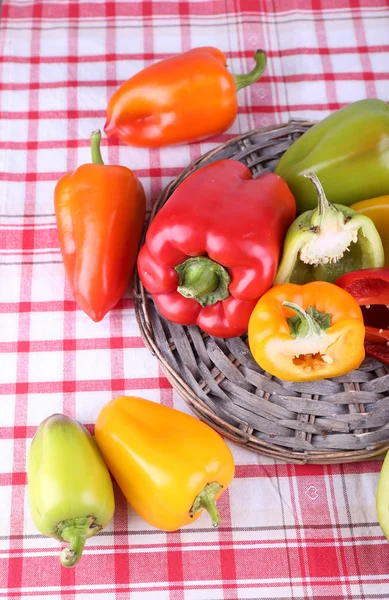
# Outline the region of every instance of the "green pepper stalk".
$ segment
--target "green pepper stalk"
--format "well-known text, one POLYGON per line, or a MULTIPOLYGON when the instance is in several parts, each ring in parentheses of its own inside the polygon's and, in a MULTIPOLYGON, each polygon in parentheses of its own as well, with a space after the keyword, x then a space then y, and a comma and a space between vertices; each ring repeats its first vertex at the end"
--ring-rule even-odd
POLYGON ((73 567, 80 560, 86 539, 101 531, 111 520, 114 510, 114 498, 111 478, 96 443, 88 431, 77 421, 61 414, 54 414, 43 421, 38 428, 29 449, 27 471, 30 508, 34 524, 42 534, 69 543, 69 547, 63 549, 60 555, 60 562, 65 567, 73 567))
POLYGON ((190 511, 190 516, 193 517, 202 507, 208 512, 211 517, 212 521, 212 527, 218 527, 220 520, 220 516, 215 500, 215 495, 222 490, 223 486, 217 482, 213 482, 207 485, 198 495, 195 500, 190 511))
POLYGON ((300 215, 289 228, 284 243, 283 254, 274 284, 287 283, 303 284, 316 280, 321 280, 333 283, 337 278, 346 273, 364 268, 379 267, 384 266, 384 252, 380 235, 371 219, 345 206, 338 204, 331 204, 326 197, 320 182, 314 173, 304 174, 314 185, 318 198, 318 207, 313 210, 307 211, 300 215))
POLYGON ((266 53, 262 50, 257 50, 254 55, 254 59, 256 64, 252 71, 248 73, 244 74, 234 74, 233 78, 235 82, 237 91, 258 81, 262 75, 265 69, 267 60, 266 53))
POLYGON ((205 256, 198 256, 186 260, 175 268, 179 276, 179 284, 177 291, 186 298, 194 299, 203 306, 213 305, 218 301, 226 299, 229 295, 228 286, 230 282, 230 277, 226 269, 218 263, 205 256))

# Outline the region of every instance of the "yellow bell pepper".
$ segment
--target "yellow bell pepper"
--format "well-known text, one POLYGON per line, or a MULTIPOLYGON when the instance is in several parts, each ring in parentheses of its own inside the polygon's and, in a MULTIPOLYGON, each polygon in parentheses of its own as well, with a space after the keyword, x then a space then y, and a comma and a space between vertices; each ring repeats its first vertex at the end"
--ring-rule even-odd
POLYGON ((234 463, 232 455, 226 443, 214 430, 194 417, 171 408, 137 397, 119 397, 108 403, 101 411, 96 421, 95 432, 96 439, 106 463, 131 507, 146 521, 153 526, 164 531, 173 531, 197 519, 205 508, 211 516, 213 526, 217 526, 220 518, 215 501, 231 482, 234 475, 234 463))
POLYGON ((329 282, 317 281, 305 285, 289 284, 276 285, 263 295, 252 312, 249 323, 248 336, 249 346, 255 360, 264 370, 281 379, 289 381, 307 381, 343 375, 358 367, 364 358, 364 337, 365 331, 362 313, 357 301, 346 291, 329 282))
POLYGON ((384 249, 385 259, 385 266, 389 266, 389 195, 386 195, 358 202, 349 207, 357 212, 370 218, 373 222, 381 238, 384 249))

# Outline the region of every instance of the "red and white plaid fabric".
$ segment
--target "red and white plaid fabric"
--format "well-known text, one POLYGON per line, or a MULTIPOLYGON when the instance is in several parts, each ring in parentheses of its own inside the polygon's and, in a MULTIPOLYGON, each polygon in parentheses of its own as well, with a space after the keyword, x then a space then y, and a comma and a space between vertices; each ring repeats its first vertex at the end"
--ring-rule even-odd
POLYGON ((165 185, 196 157, 237 134, 294 117, 319 119, 348 102, 371 96, 389 101, 389 9, 387 0, 138 0, 128 1, 6 0, 2 9, 0 52, 0 581, 0 598, 71 600, 194 600, 323 599, 385 600, 389 599, 389 546, 376 522, 375 497, 380 461, 334 466, 295 466, 276 463, 230 444, 237 464, 235 481, 219 501, 223 522, 216 532, 206 515, 181 531, 168 534, 152 529, 129 509, 120 491, 115 488, 117 508, 111 526, 87 543, 83 557, 75 570, 60 568, 57 542, 39 535, 31 522, 26 493, 26 452, 37 425, 52 412, 63 412, 92 427, 100 408, 114 396, 133 393, 187 411, 185 403, 176 395, 140 337, 130 292, 100 324, 93 323, 76 305, 64 278, 53 213, 53 188, 60 175, 89 160, 89 134, 104 124, 106 102, 118 85, 141 68, 158 59, 200 45, 215 45, 225 52, 232 72, 250 71, 254 49, 265 48, 268 54, 267 72, 258 84, 239 92, 240 113, 232 129, 217 138, 200 144, 157 150, 135 149, 103 138, 102 151, 106 162, 130 166, 140 177, 147 191, 149 209, 165 185))

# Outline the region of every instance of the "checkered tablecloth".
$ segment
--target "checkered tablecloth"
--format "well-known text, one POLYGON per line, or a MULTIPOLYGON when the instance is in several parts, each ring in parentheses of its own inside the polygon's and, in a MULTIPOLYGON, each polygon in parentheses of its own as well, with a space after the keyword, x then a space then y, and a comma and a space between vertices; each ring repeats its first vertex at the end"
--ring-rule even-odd
POLYGON ((204 143, 159 150, 135 149, 103 138, 102 151, 106 162, 132 167, 143 182, 150 207, 166 184, 196 157, 241 132, 287 121, 292 117, 319 119, 350 101, 373 96, 389 101, 389 9, 387 0, 138 0, 128 1, 6 0, 2 9, 0 57, 0 598, 71 600, 247 600, 389 599, 389 547, 376 521, 375 494, 380 462, 332 466, 292 466, 271 461, 230 444, 237 465, 235 480, 219 502, 223 524, 214 531, 206 515, 180 531, 168 534, 152 529, 131 511, 116 486, 116 515, 108 528, 87 543, 81 563, 74 569, 64 569, 59 566, 57 542, 39 535, 31 522, 26 493, 26 452, 37 425, 52 412, 63 412, 92 427, 100 408, 112 397, 133 393, 187 411, 140 338, 130 291, 100 324, 93 323, 76 305, 64 277, 53 213, 53 190, 58 177, 88 160, 90 131, 103 127, 107 100, 121 82, 152 61, 198 46, 215 45, 225 52, 232 72, 249 71, 254 50, 262 46, 269 53, 266 73, 259 83, 239 92, 239 117, 228 132, 204 143))

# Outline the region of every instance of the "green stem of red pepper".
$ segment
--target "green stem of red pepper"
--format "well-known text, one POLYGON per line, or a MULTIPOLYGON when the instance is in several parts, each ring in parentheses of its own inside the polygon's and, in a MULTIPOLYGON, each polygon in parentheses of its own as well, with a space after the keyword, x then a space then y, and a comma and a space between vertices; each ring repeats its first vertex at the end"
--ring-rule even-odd
POLYGON ((92 163, 97 164, 104 164, 101 154, 100 144, 101 138, 101 134, 100 130, 97 130, 91 133, 90 139, 91 147, 92 163))
POLYGON ((188 259, 179 265, 175 267, 179 277, 179 285, 177 289, 180 294, 187 298, 194 299, 203 306, 214 305, 217 301, 226 299, 229 295, 228 286, 230 281, 230 277, 226 269, 218 263, 205 256, 200 256, 188 259))
POLYGON ((266 65, 266 53, 262 50, 257 50, 254 55, 254 59, 256 63, 256 65, 253 70, 246 74, 239 74, 233 75, 235 82, 237 91, 243 88, 256 82, 262 75, 265 69, 266 65))

